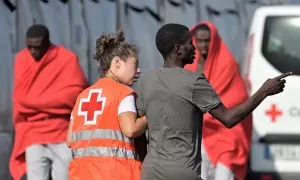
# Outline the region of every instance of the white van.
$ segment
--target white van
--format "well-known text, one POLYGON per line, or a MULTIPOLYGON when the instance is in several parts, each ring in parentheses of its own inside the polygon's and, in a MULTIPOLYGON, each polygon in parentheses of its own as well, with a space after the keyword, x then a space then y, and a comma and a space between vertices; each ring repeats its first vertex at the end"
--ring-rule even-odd
POLYGON ((257 91, 267 78, 274 77, 279 75, 285 72, 292 71, 295 75, 288 77, 286 85, 285 92, 279 95, 268 97, 253 113, 253 125, 252 148, 250 156, 250 169, 252 173, 251 179, 271 180, 278 179, 286 179, 290 180, 295 179, 300 180, 300 6, 274 6, 262 7, 256 10, 252 22, 249 34, 245 65, 245 74, 249 81, 251 94, 257 91))

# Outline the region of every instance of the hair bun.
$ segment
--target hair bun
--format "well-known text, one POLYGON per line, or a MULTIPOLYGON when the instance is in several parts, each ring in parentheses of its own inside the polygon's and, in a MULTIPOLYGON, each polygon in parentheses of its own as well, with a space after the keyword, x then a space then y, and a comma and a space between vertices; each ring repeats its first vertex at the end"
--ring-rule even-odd
POLYGON ((97 38, 96 45, 96 49, 98 49, 98 50, 94 58, 97 60, 99 60, 101 56, 103 56, 108 50, 112 49, 118 45, 120 43, 125 41, 125 39, 123 31, 121 31, 116 35, 105 35, 103 34, 98 40, 97 38))
POLYGON ((119 43, 126 41, 125 40, 124 33, 125 32, 122 31, 118 32, 118 33, 116 37, 116 42, 119 43))

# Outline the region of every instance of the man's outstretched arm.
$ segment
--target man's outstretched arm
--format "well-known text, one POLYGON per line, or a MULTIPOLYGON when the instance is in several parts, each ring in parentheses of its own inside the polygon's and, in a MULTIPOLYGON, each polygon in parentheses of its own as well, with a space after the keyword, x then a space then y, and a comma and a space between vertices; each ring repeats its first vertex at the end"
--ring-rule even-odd
POLYGON ((272 79, 268 79, 256 93, 243 103, 231 109, 228 109, 221 103, 215 108, 210 111, 210 114, 216 118, 223 124, 227 127, 230 128, 234 127, 237 124, 248 116, 267 96, 269 96, 277 94, 283 92, 285 85, 286 80, 282 79, 293 74, 290 72, 281 75, 272 79))

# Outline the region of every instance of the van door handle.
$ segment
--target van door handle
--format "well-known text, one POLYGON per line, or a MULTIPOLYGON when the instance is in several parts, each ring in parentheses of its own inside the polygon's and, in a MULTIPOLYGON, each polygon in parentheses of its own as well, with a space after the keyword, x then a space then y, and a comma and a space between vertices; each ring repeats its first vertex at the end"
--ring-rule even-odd
POLYGON ((269 144, 300 144, 300 135, 283 134, 268 134, 263 137, 259 139, 259 142, 269 144))

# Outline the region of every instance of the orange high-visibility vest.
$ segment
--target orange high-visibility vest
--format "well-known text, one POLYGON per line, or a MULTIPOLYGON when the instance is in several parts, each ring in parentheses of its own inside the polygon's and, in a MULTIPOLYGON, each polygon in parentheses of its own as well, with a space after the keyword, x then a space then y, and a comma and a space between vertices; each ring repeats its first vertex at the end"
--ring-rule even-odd
POLYGON ((127 96, 134 93, 132 89, 109 78, 98 79, 98 81, 87 89, 82 92, 78 97, 74 108, 72 112, 72 116, 74 123, 72 128, 71 147, 74 158, 69 167, 69 180, 140 180, 140 175, 141 163, 140 161, 134 145, 133 139, 126 137, 121 131, 118 118, 118 107, 121 101, 127 96))

